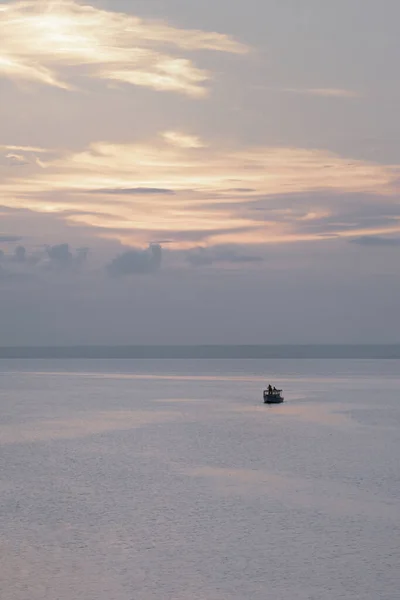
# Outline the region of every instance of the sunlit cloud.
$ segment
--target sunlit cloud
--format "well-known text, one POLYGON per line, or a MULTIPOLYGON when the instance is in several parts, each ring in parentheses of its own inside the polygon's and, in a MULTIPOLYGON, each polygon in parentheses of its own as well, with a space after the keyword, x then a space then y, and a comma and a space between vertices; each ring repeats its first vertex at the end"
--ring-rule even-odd
POLYGON ((162 135, 165 140, 169 143, 173 145, 179 146, 183 148, 201 148, 205 146, 201 139, 197 136, 190 135, 174 131, 165 131, 162 135))
POLYGON ((33 164, 44 167, 43 155, 50 152, 43 148, 18 145, 0 145, 0 176, 1 174, 1 167, 14 166, 19 166, 33 164), (39 158, 40 155, 43 158, 39 158))
POLYGON ((12 153, 10 153, 6 155, 7 160, 8 159, 14 160, 17 162, 24 162, 24 156, 20 154, 12 153))
POLYGON ((40 83, 58 87, 65 89, 70 89, 69 85, 57 79, 48 68, 39 66, 26 64, 8 56, 0 56, 0 73, 7 77, 18 79, 29 80, 40 82, 40 83))
POLYGON ((340 205, 343 194, 386 197, 388 205, 396 202, 398 166, 385 165, 359 160, 350 161, 327 151, 276 147, 252 147, 236 150, 209 146, 192 148, 184 133, 176 139, 182 143, 165 143, 165 133, 159 142, 130 144, 93 143, 83 151, 47 155, 46 170, 36 163, 19 169, 17 174, 10 168, 0 187, 3 206, 61 215, 70 223, 91 227, 98 235, 134 244, 147 244, 159 240, 169 239, 173 248, 190 248, 194 242, 204 245, 227 244, 258 244, 319 239, 324 235, 345 237, 371 234, 394 233, 400 230, 400 221, 394 213, 383 221, 377 221, 373 214, 368 216, 367 199, 361 204, 367 210, 366 219, 359 219, 363 208, 342 215, 340 205), (331 195, 328 203, 318 198, 318 193, 331 195))
POLYGON ((50 151, 47 149, 38 147, 11 145, 1 145, 0 143, 0 151, 4 151, 5 150, 21 152, 34 153, 47 153, 50 151))
POLYGON ((71 90, 75 85, 71 82, 78 66, 80 75, 152 88, 157 90, 178 92, 195 97, 202 97, 208 92, 205 83, 211 78, 208 72, 197 67, 185 54, 193 51, 204 50, 240 54, 246 53, 249 48, 226 35, 215 33, 180 29, 156 21, 140 19, 131 15, 103 10, 71 0, 27 0, 11 2, 1 7, 0 14, 1 43, 0 54, 0 75, 16 80, 25 80, 71 90))

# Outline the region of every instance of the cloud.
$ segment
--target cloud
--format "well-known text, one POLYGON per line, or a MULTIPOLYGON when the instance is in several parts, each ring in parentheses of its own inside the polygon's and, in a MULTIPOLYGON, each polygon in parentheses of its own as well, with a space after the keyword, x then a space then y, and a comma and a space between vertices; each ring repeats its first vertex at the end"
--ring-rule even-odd
POLYGON ((151 244, 146 250, 136 249, 131 249, 117 256, 106 268, 109 275, 113 277, 122 277, 137 274, 148 274, 156 272, 160 269, 162 260, 162 247, 157 244, 151 244))
POLYGON ((25 146, 15 145, 0 145, 0 149, 3 150, 15 151, 19 152, 38 153, 45 153, 49 152, 48 150, 40 147, 25 146))
POLYGON ((83 190, 84 192, 92 194, 115 195, 125 195, 129 196, 140 195, 171 195, 175 194, 175 191, 171 189, 153 188, 139 187, 137 188, 103 188, 95 190, 83 190))
POLYGON ((400 247, 400 237, 395 238, 391 238, 379 236, 362 236, 349 240, 351 243, 363 246, 370 247, 400 247))
MULTIPOLYGON (((326 189, 300 193, 278 194, 270 196, 252 196, 247 204, 247 210, 254 212, 253 218, 259 218, 264 221, 271 217, 278 220, 295 218, 304 231, 312 232, 320 224, 338 225, 341 221, 349 227, 385 225, 394 224, 400 220, 400 205, 398 196, 394 194, 384 194, 340 191, 326 189)), ((215 208, 218 210, 218 201, 215 208)))
MULTIPOLYGON (((6 272, 7 278, 14 277, 23 277, 42 274, 49 271, 58 272, 72 271, 77 269, 83 265, 87 258, 88 252, 88 248, 79 248, 73 251, 68 243, 63 244, 50 245, 33 252, 28 251, 26 247, 21 245, 16 247, 13 253, 5 253, 0 250, 0 262, 7 267, 6 272)), ((5 273, 3 269, 3 280, 5 273)))
POLYGON ((28 254, 26 249, 24 246, 18 245, 14 250, 13 254, 2 252, 4 251, 0 250, 0 261, 10 264, 11 263, 21 264, 26 263, 33 264, 38 261, 32 256, 28 254))
POLYGON ((167 237, 160 238, 160 231, 156 229, 143 229, 133 224, 129 227, 124 228, 120 227, 100 227, 97 229, 102 237, 113 239, 130 240, 140 239, 144 242, 149 239, 154 243, 167 243, 175 247, 191 247, 193 243, 204 242, 212 243, 214 239, 230 235, 234 236, 244 233, 249 233, 255 229, 252 227, 244 227, 232 228, 226 227, 219 229, 205 229, 193 230, 189 229, 179 230, 174 230, 170 229, 163 232, 167 237))
POLYGON ((77 266, 79 266, 85 262, 88 255, 88 248, 78 248, 74 254, 71 250, 69 244, 65 243, 63 244, 48 246, 46 249, 46 253, 49 260, 49 266, 54 266, 59 269, 65 269, 77 266))
POLYGON ((21 240, 21 237, 19 236, 3 234, 0 234, 0 243, 13 243, 17 242, 21 240))
POLYGON ((263 261, 263 258, 259 256, 251 255, 245 253, 238 248, 226 246, 216 246, 214 247, 199 247, 189 250, 186 254, 186 261, 194 267, 209 266, 215 263, 229 263, 233 264, 254 263, 258 263, 263 261))
POLYGON ((172 131, 167 131, 162 134, 162 136, 168 143, 183 148, 201 148, 205 147, 205 145, 198 136, 190 135, 178 132, 172 131))
POLYGON ((12 166, 22 166, 28 164, 28 162, 25 156, 21 154, 12 153, 8 153, 5 157, 7 160, 9 165, 12 166))
POLYGON ((68 77, 68 69, 79 66, 80 74, 88 77, 149 87, 156 90, 177 92, 196 97, 203 97, 207 92, 204 85, 210 77, 207 72, 196 67, 191 60, 181 55, 196 50, 204 50, 237 54, 249 52, 247 47, 228 36, 217 33, 179 29, 158 21, 146 20, 127 14, 103 10, 71 0, 25 0, 11 2, 0 8, 0 29, 2 33, 0 56, 0 75, 14 79, 21 79, 65 89, 74 89, 68 77))
POLYGON ((15 250, 14 255, 14 260, 19 263, 25 263, 27 259, 27 255, 26 248, 22 246, 18 246, 15 250))
POLYGON ((51 262, 55 263, 61 266, 67 266, 71 263, 73 259, 73 255, 69 248, 69 245, 65 243, 66 244, 55 245, 57 246, 51 246, 47 248, 47 254, 51 262))
POLYGON ((336 88, 282 88, 277 90, 278 91, 295 94, 317 96, 323 97, 342 98, 347 98, 351 99, 358 98, 359 94, 355 91, 351 90, 336 88))
POLYGON ((79 152, 61 152, 48 159, 46 170, 32 166, 25 174, 8 172, 0 184, 3 205, 61 217, 69 224, 90 229, 94 235, 115 239, 125 245, 147 245, 155 240, 168 239, 175 249, 190 249, 195 242, 214 246, 230 244, 268 244, 302 240, 315 240, 326 234, 342 235, 352 228, 352 235, 378 235, 400 232, 400 227, 397 195, 399 166, 381 164, 363 160, 350 160, 331 152, 298 148, 251 146, 241 149, 228 149, 210 145, 195 150, 154 140, 147 143, 117 144, 98 142, 79 152))
MULTIPOLYGON (((6 145, 0 144, 0 166, 13 167, 21 167, 33 164, 39 165, 44 165, 43 161, 39 159, 37 155, 41 155, 49 153, 49 151, 43 148, 30 146, 6 145)), ((1 76, 1 61, 0 63, 0 78, 1 76)))

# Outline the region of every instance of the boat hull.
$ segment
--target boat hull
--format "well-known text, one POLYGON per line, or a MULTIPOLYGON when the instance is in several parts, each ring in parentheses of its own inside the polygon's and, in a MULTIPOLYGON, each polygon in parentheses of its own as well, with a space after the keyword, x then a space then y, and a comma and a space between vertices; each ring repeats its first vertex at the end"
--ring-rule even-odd
POLYGON ((282 397, 278 398, 264 398, 264 403, 267 404, 279 404, 284 402, 284 398, 282 397))

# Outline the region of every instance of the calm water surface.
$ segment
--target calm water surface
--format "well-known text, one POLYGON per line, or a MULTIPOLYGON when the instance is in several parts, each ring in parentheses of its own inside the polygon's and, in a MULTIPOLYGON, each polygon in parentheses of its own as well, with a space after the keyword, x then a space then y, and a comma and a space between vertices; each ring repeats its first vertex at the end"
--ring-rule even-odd
POLYGON ((400 361, 305 361, 285 360, 257 361, 118 361, 5 361, 0 361, 0 598, 8 600, 400 600, 400 361), (261 405, 261 390, 268 382, 284 388, 287 404, 272 407, 261 405))

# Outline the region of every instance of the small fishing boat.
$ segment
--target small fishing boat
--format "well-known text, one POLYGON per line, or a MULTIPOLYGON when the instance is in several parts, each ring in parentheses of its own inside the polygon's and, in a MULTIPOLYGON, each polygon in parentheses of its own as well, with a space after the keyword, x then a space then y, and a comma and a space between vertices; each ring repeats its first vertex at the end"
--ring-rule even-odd
POLYGON ((284 402, 284 398, 282 395, 282 390, 277 389, 270 386, 265 390, 263 392, 264 403, 267 404, 278 404, 284 402))

